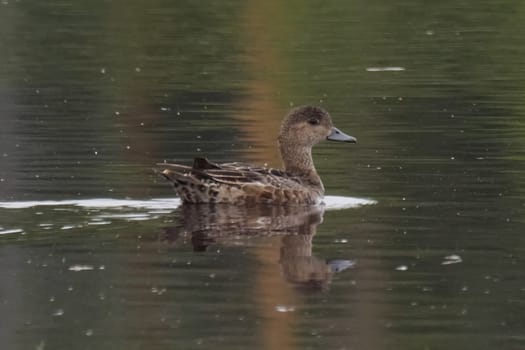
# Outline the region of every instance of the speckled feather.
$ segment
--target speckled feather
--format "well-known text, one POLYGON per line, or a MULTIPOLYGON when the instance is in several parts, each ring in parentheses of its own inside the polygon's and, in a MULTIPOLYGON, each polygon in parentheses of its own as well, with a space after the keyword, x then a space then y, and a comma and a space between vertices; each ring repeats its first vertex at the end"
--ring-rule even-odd
POLYGON ((271 204, 318 204, 322 198, 322 193, 309 189, 308 179, 291 175, 281 170, 262 167, 255 167, 241 163, 234 163, 214 164, 203 158, 195 158, 193 167, 176 164, 163 163, 158 165, 166 168, 160 173, 173 184, 175 190, 185 203, 227 203, 239 205, 260 203, 271 204))

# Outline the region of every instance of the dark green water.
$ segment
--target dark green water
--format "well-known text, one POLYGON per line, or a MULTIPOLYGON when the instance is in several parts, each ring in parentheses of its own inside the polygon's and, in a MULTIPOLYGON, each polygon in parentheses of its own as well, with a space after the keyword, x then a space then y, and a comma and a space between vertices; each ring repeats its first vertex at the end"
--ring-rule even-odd
POLYGON ((518 349, 525 348, 525 175, 525 39, 525 3, 513 1, 376 1, 338 2, 132 1, 8 1, 0 3, 0 348, 5 349, 518 349), (337 127, 359 139, 358 145, 322 144, 313 153, 328 194, 373 199, 378 204, 324 212, 285 211, 277 209, 183 208, 151 205, 152 198, 173 198, 171 188, 151 172, 153 165, 166 159, 189 163, 196 154, 219 162, 236 160, 279 165, 275 142, 280 121, 291 105, 320 104, 329 110, 337 127), (97 198, 140 200, 150 205, 113 206, 85 202, 97 198), (87 205, 37 205, 49 200, 87 205))

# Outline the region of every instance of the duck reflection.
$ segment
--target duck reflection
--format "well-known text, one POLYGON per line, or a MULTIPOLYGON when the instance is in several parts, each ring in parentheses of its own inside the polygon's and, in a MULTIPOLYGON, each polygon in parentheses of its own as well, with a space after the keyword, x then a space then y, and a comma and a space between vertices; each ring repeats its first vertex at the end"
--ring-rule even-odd
POLYGON ((191 239, 192 246, 194 251, 206 251, 210 244, 238 244, 239 240, 259 237, 282 236, 279 254, 279 262, 284 278, 290 283, 299 289, 307 291, 314 290, 326 290, 330 285, 333 274, 353 266, 353 262, 349 260, 333 260, 329 261, 312 255, 312 241, 318 226, 323 220, 324 206, 304 207, 264 206, 241 207, 226 205, 218 205, 201 204, 197 205, 183 205, 176 212, 178 226, 165 228, 165 239, 173 243, 183 239, 191 239))

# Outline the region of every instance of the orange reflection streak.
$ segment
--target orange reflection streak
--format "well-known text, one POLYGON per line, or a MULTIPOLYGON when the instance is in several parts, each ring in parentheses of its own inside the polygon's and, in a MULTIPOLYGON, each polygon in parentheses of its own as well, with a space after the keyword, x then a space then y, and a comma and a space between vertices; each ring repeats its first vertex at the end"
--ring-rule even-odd
POLYGON ((270 74, 274 71, 284 71, 284 65, 276 50, 267 22, 269 17, 274 19, 274 14, 280 11, 278 7, 282 4, 277 1, 262 2, 252 1, 245 7, 243 27, 245 35, 244 42, 251 43, 243 59, 247 67, 248 75, 253 78, 247 81, 245 85, 248 93, 246 98, 240 101, 238 110, 244 111, 238 118, 248 123, 242 123, 241 130, 255 146, 255 150, 251 151, 248 158, 258 162, 266 163, 270 166, 277 167, 281 166, 280 158, 277 146, 277 136, 282 119, 287 111, 276 104, 276 96, 281 92, 282 88, 277 82, 271 80, 270 74))
MULTIPOLYGON (((270 37, 272 33, 268 32, 268 18, 275 20, 274 15, 280 12, 279 7, 281 3, 277 1, 250 1, 244 9, 243 17, 244 21, 242 26, 246 36, 244 41, 251 44, 245 58, 248 72, 254 77, 246 85, 248 92, 247 97, 239 102, 238 110, 244 111, 240 117, 247 123, 242 123, 241 130, 253 145, 255 150, 248 153, 247 158, 260 163, 266 163, 271 167, 281 167, 277 144, 277 135, 284 112, 276 106, 275 93, 278 89, 277 84, 267 78, 265 72, 276 69, 282 64, 270 37)), ((254 252, 260 265, 255 277, 255 301, 263 319, 260 336, 267 349, 293 349, 297 348, 294 336, 295 312, 279 312, 275 309, 280 305, 287 306, 295 306, 296 297, 288 284, 284 280, 278 264, 281 244, 281 238, 277 237, 271 240, 271 246, 261 246, 254 252)))

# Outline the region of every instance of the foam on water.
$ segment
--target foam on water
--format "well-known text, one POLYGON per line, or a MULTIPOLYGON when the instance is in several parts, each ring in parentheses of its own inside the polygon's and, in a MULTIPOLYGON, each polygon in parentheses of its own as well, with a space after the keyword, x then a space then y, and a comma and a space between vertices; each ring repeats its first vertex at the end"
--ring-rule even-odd
POLYGON ((120 208, 153 209, 157 210, 166 209, 174 209, 180 205, 181 201, 177 198, 161 198, 145 200, 132 200, 122 199, 100 198, 96 198, 94 199, 64 200, 24 201, 0 202, 0 208, 7 209, 23 209, 44 206, 58 207, 61 206, 76 206, 86 208, 108 209, 115 208, 120 208))
POLYGON ((336 196, 325 196, 324 198, 325 210, 338 210, 351 208, 355 208, 366 205, 372 205, 377 204, 377 201, 369 199, 359 198, 354 197, 336 196))
MULTIPOLYGON (((96 198, 94 199, 65 200, 27 201, 22 201, 0 202, 0 208, 7 209, 23 209, 44 206, 56 207, 65 206, 76 206, 86 208, 108 209, 117 208, 129 208, 154 210, 158 210, 164 212, 168 212, 177 208, 181 203, 180 198, 156 198, 145 200, 114 199, 108 198, 96 198)), ((359 207, 365 205, 370 205, 378 203, 373 200, 360 198, 339 196, 325 196, 324 200, 325 210, 336 210, 359 207)))

